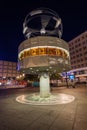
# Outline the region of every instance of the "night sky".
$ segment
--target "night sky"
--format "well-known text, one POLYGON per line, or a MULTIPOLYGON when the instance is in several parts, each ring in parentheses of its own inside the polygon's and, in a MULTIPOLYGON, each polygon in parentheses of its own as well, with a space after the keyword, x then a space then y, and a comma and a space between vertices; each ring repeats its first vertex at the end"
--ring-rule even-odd
POLYGON ((44 7, 49 8, 57 12, 59 16, 62 20, 63 26, 63 32, 62 39, 63 39, 68 42, 69 41, 83 32, 87 30, 87 5, 85 1, 83 0, 69 0, 71 1, 64 0, 60 0, 58 4, 58 0, 21 0, 19 3, 19 0, 10 1, 8 0, 2 0, 4 1, 0 2, 0 60, 17 61, 18 51, 18 47, 21 42, 25 40, 24 36, 22 32, 23 27, 22 27, 24 19, 29 12, 35 9, 40 7, 44 7))

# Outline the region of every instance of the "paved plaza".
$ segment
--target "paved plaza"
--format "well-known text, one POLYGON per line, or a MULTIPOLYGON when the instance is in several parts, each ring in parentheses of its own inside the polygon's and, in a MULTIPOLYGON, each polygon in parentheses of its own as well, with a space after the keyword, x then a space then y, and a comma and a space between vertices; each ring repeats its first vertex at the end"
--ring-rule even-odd
POLYGON ((23 89, 14 89, 4 90, 0 90, 0 130, 87 130, 87 87, 81 87, 83 86, 76 88, 64 88, 56 89, 56 88, 52 90, 52 93, 62 93, 71 95, 75 97, 75 99, 73 102, 65 104, 52 105, 48 106, 42 105, 44 106, 36 105, 38 106, 23 104, 19 103, 16 101, 16 97, 23 94, 26 94, 38 91, 38 89, 31 89, 27 88, 23 89))

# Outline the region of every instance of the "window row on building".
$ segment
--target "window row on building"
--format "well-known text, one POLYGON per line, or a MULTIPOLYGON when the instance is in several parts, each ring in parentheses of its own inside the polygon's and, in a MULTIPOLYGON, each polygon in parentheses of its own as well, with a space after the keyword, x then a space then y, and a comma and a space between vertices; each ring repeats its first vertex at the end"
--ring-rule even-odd
POLYGON ((3 61, 1 59, 0 64, 0 77, 12 77, 16 78, 19 74, 19 72, 17 70, 17 62, 3 61))
POLYGON ((69 40, 69 45, 70 57, 71 65, 72 69, 78 68, 85 67, 87 66, 87 31, 83 33, 78 36, 70 41, 69 40))

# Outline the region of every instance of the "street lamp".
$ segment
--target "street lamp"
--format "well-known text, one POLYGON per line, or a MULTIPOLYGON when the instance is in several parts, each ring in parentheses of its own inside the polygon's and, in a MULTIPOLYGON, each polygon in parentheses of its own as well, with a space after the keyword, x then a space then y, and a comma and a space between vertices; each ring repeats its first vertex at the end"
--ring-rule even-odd
POLYGON ((69 87, 68 84, 67 72, 66 70, 66 79, 67 89, 69 87))
POLYGON ((65 68, 63 69, 65 73, 65 76, 67 88, 69 87, 68 84, 67 72, 65 68))

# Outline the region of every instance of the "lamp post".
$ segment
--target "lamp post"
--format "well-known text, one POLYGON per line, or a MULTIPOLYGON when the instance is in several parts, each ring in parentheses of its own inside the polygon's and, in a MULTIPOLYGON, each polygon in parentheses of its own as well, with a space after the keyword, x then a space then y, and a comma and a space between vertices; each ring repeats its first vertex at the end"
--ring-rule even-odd
POLYGON ((67 72, 65 69, 66 68, 62 69, 65 71, 65 76, 67 88, 69 87, 68 84, 67 72))
POLYGON ((66 70, 65 74, 66 72, 66 81, 67 89, 69 87, 68 84, 67 72, 66 70))

